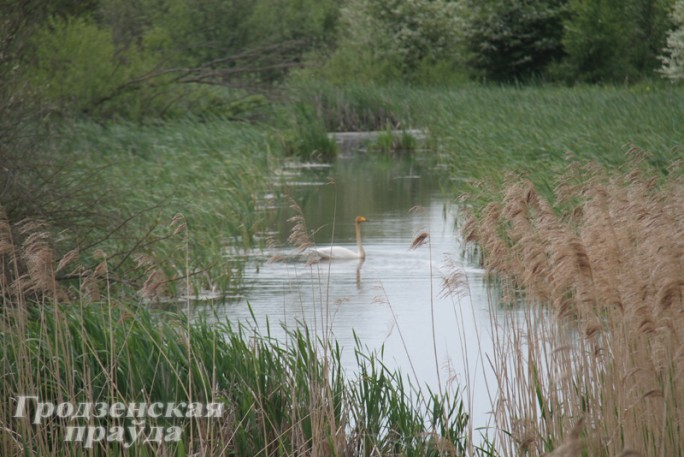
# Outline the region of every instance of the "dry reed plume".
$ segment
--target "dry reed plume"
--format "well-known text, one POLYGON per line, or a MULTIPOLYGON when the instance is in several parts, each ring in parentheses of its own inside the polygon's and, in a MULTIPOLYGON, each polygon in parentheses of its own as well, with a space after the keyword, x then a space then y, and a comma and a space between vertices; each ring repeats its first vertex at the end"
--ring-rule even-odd
MULTIPOLYGON (((78 299, 88 302, 98 302, 103 298, 103 289, 114 283, 126 286, 133 290, 137 290, 141 297, 152 300, 167 294, 168 284, 186 277, 181 273, 169 278, 165 273, 161 263, 153 254, 132 251, 118 254, 134 259, 135 271, 128 274, 143 275, 144 279, 137 278, 129 280, 111 271, 110 258, 99 248, 94 249, 90 261, 80 262, 81 256, 78 247, 59 256, 48 224, 39 221, 25 220, 18 223, 11 223, 7 218, 4 210, 0 205, 0 294, 6 304, 29 303, 64 303, 78 299), (78 290, 69 286, 69 281, 77 281, 78 290), (91 267, 85 266, 91 262, 91 267)), ((186 231, 185 223, 176 217, 170 225, 171 236, 176 236, 186 231)))
POLYGON ((66 300, 66 294, 56 281, 56 273, 65 267, 77 258, 77 254, 73 251, 68 253, 56 262, 51 237, 44 223, 26 220, 18 224, 12 225, 6 216, 4 209, 0 206, 0 292, 5 303, 12 303, 25 297, 31 297, 35 300, 42 301, 62 301, 66 300))
POLYGON ((556 455, 616 455, 670 456, 684 454, 684 181, 679 164, 674 164, 668 178, 660 177, 638 160, 623 175, 615 176, 595 166, 574 167, 555 190, 555 206, 538 193, 529 181, 509 178, 501 203, 491 203, 477 216, 471 216, 464 228, 464 237, 482 246, 486 270, 501 280, 503 296, 510 302, 524 302, 525 314, 511 313, 496 337, 494 363, 500 390, 497 412, 498 425, 511 435, 501 435, 501 445, 507 455, 539 455, 552 452, 556 455))

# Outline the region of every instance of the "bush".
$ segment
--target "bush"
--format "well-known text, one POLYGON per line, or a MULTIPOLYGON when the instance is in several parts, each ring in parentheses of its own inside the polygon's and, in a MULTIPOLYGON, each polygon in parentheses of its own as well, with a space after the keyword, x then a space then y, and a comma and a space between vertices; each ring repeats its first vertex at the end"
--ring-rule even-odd
POLYGON ((295 104, 289 114, 289 127, 285 130, 281 140, 286 154, 295 156, 307 160, 331 160, 335 158, 337 154, 337 145, 334 139, 329 138, 327 130, 324 123, 311 106, 305 103, 300 102, 295 104))
POLYGON ((666 32, 669 26, 667 14, 671 0, 633 0, 627 1, 571 0, 569 4, 571 15, 565 26, 565 35, 563 41, 568 57, 565 68, 566 78, 588 82, 631 81, 643 76, 647 76, 657 68, 658 64, 657 56, 665 45, 666 32))
POLYGON ((508 81, 524 79, 543 74, 549 64, 560 59, 564 54, 562 47, 562 22, 566 12, 566 0, 536 0, 532 1, 516 0, 498 0, 494 2, 472 2, 469 12, 468 25, 466 29, 466 43, 469 53, 469 65, 487 79, 498 81, 508 81))
POLYGON ((684 0, 678 0, 675 4, 672 13, 672 21, 677 27, 668 33, 666 53, 661 59, 663 64, 660 72, 666 77, 673 81, 679 81, 684 79, 684 0))
MULTIPOLYGON (((35 52, 33 59, 29 64, 27 75, 33 86, 37 88, 47 102, 60 109, 72 112, 109 116, 116 114, 125 116, 138 117, 144 112, 153 111, 154 87, 137 78, 153 70, 160 59, 154 53, 146 51, 146 46, 164 40, 163 32, 157 29, 150 30, 141 45, 122 49, 115 48, 110 30, 100 27, 91 20, 84 18, 56 19, 52 18, 34 36, 32 42, 35 52)), ((161 81, 157 80, 154 84, 159 85, 161 81)))
POLYGON ((455 63, 460 60, 458 48, 462 26, 459 2, 420 0, 403 1, 391 0, 374 1, 368 0, 350 0, 341 13, 342 30, 346 33, 340 38, 339 47, 328 63, 326 75, 337 81, 385 81, 398 78, 414 82, 422 67, 447 62, 455 63))

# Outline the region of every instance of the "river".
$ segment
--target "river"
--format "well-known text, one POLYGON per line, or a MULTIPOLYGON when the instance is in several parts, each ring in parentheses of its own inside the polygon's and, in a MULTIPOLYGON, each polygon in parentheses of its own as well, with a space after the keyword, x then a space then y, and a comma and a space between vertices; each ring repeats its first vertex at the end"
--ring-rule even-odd
POLYGON ((390 368, 398 368, 414 383, 434 390, 461 388, 475 428, 491 425, 491 407, 496 388, 486 357, 492 353, 490 308, 482 270, 464 259, 463 246, 457 227, 458 208, 452 195, 444 195, 440 186, 441 173, 430 160, 377 158, 361 155, 341 158, 331 165, 294 165, 282 168, 274 178, 275 193, 264 197, 262 211, 267 211, 270 220, 268 248, 249 253, 245 274, 245 293, 221 306, 214 312, 230 320, 257 324, 264 330, 268 320, 271 334, 277 338, 284 334, 281 323, 291 326, 303 323, 318 333, 329 328, 343 349, 342 359, 348 373, 356 369, 354 334, 371 351, 384 350, 383 360, 390 368), (356 250, 354 218, 361 214, 369 220, 362 225, 362 239, 368 257, 364 260, 327 261, 311 264, 286 242, 293 224, 289 219, 298 213, 290 207, 294 202, 299 206, 317 246, 341 245, 356 250), (457 272, 459 285, 448 294, 444 294, 443 277, 457 272), (427 244, 410 250, 413 239, 422 232, 428 232, 427 244))

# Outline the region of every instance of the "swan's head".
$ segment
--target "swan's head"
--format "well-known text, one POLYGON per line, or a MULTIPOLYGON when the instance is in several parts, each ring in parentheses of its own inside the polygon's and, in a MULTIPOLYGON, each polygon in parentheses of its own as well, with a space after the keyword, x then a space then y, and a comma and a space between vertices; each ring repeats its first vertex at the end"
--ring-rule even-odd
POLYGON ((364 216, 357 216, 355 219, 355 223, 358 224, 368 221, 367 220, 364 216))

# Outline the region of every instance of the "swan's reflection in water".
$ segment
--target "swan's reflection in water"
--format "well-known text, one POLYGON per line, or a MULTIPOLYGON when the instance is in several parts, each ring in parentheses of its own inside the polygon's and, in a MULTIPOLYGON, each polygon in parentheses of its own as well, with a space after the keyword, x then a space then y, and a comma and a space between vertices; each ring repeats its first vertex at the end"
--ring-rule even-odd
POLYGON ((313 169, 302 172, 302 181, 326 183, 328 174, 333 175, 336 185, 290 187, 287 192, 300 206, 319 247, 324 248, 333 244, 349 249, 357 248, 355 215, 364 214, 368 219, 363 228, 365 259, 309 262, 287 244, 292 213, 287 202, 282 205, 282 214, 275 214, 270 229, 280 237, 277 246, 265 251, 254 251, 244 275, 248 286, 245 296, 225 304, 218 309, 221 318, 250 323, 255 319, 263 330, 269 321, 272 336, 278 338, 286 334, 277 323, 293 326, 303 322, 311 329, 331 331, 342 349, 342 360, 350 375, 356 369, 355 336, 370 350, 384 350, 384 361, 391 368, 397 367, 413 378, 414 384, 427 385, 435 392, 438 388, 438 370, 442 380, 451 379, 462 388, 471 387, 470 405, 475 426, 486 426, 491 406, 486 380, 495 392, 494 377, 484 376, 487 354, 491 353, 489 307, 481 269, 458 260, 463 249, 455 226, 457 208, 445 201, 432 168, 415 163, 377 162, 367 159, 339 162, 329 169, 313 169), (441 294, 443 259, 447 254, 454 258, 465 279, 466 292, 447 296, 441 294), (415 234, 429 233, 428 243, 413 250, 409 250, 415 234), (272 255, 279 255, 285 261, 267 262, 272 255), (424 211, 408 211, 416 205, 422 206, 424 211), (437 365, 433 354, 437 347, 437 365))

